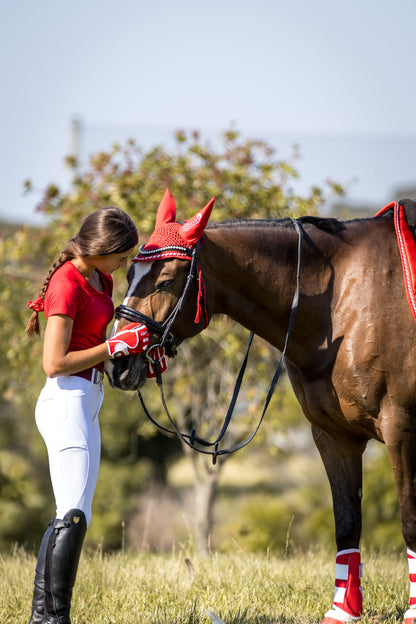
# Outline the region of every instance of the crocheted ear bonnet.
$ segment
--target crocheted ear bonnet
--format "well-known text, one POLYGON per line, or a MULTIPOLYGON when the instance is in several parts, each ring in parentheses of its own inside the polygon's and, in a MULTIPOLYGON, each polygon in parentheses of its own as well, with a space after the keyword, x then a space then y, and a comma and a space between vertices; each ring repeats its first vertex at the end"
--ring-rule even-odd
POLYGON ((167 188, 159 206, 156 219, 155 228, 148 242, 140 247, 139 252, 133 260, 133 262, 147 262, 160 259, 175 258, 191 260, 192 252, 197 242, 201 237, 208 221, 216 198, 212 198, 208 204, 191 218, 182 224, 175 221, 176 215, 176 208, 174 199, 167 188))

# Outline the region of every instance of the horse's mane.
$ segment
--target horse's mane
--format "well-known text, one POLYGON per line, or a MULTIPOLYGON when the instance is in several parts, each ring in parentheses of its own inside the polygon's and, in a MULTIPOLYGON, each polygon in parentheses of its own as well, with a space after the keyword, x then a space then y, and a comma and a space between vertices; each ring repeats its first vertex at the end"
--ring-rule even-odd
MULTIPOLYGON (((248 227, 284 228, 293 227, 292 223, 292 219, 288 218, 283 219, 252 219, 254 220, 246 219, 233 220, 216 223, 209 223, 206 229, 215 229, 223 227, 237 228, 248 227)), ((336 234, 344 231, 347 223, 334 218, 328 218, 312 216, 303 216, 298 219, 303 226, 311 225, 323 231, 336 234)))
POLYGON ((335 218, 327 218, 311 216, 306 216, 298 218, 302 225, 310 224, 323 231, 330 233, 339 233, 345 230, 346 226, 345 222, 339 220, 335 218))

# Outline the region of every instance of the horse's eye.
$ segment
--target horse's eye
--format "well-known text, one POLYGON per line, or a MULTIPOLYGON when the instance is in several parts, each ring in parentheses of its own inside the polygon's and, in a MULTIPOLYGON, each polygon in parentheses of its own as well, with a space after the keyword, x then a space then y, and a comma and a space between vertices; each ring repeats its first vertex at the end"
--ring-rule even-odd
POLYGON ((169 288, 174 282, 174 280, 173 279, 170 279, 162 281, 156 285, 156 290, 164 290, 169 289, 169 288))

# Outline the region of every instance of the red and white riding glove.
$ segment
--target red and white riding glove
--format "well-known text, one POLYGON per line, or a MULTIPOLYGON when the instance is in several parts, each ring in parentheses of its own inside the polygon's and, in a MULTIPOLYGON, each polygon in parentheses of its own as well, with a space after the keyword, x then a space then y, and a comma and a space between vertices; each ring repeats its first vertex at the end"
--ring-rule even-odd
POLYGON ((147 350, 149 342, 149 334, 146 326, 142 324, 131 323, 106 340, 110 358, 115 358, 128 355, 141 353, 147 350))
POLYGON ((168 364, 168 358, 165 353, 164 349, 158 346, 155 346, 149 350, 147 356, 149 361, 148 365, 147 374, 147 378, 152 378, 156 377, 156 369, 155 362, 158 362, 160 369, 161 374, 167 370, 168 364))

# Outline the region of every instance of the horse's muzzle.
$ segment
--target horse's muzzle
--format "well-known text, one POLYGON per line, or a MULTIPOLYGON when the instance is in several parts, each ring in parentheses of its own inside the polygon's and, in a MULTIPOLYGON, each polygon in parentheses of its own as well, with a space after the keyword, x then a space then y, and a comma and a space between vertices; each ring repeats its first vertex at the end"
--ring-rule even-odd
POLYGON ((134 355, 108 360, 104 364, 104 369, 109 381, 111 387, 125 391, 132 390, 137 390, 145 385, 148 365, 148 362, 144 354, 134 355))

